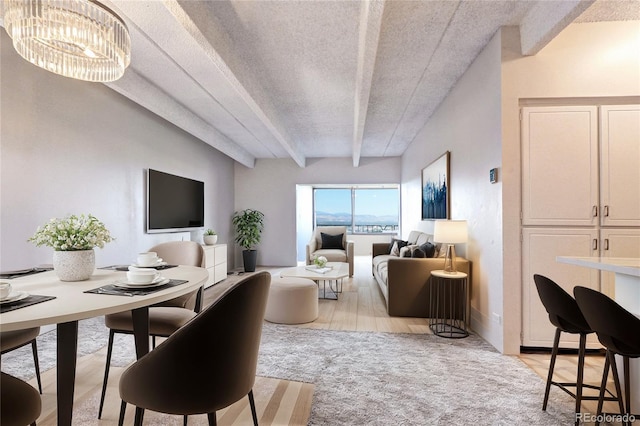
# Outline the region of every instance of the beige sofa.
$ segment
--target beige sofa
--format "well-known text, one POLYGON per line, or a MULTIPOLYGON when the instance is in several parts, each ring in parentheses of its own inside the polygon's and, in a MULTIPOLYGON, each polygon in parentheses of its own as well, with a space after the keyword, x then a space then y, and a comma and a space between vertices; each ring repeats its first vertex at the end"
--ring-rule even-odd
MULTIPOLYGON (((387 311, 390 316, 431 318, 430 310, 429 281, 431 271, 444 269, 444 257, 423 258, 400 257, 389 254, 389 243, 374 243, 372 253, 372 268, 374 276, 386 301, 387 311)), ((409 235, 408 240, 409 244, 418 245, 433 241, 433 236, 417 231, 412 231, 409 235)), ((457 256, 456 261, 457 270, 469 274, 468 280, 469 288, 471 284, 471 265, 469 261, 457 256)), ((439 255, 438 247, 435 256, 439 255)))

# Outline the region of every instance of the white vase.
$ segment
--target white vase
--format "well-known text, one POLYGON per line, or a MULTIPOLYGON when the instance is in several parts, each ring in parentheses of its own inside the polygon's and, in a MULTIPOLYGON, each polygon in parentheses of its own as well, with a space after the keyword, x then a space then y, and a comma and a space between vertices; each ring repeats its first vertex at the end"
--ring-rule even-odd
POLYGON ((205 244, 208 245, 212 245, 216 244, 218 236, 216 235, 204 235, 203 238, 205 244))
POLYGON ((70 251, 54 251, 53 256, 53 266, 56 273, 61 281, 81 281, 89 279, 95 268, 95 254, 93 249, 88 250, 70 251))

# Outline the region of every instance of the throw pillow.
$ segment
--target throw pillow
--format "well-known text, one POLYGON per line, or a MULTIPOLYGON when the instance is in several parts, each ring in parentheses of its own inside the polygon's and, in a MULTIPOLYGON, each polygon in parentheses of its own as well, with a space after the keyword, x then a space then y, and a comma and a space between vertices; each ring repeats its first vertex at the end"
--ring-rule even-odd
POLYGON ((343 234, 333 235, 326 234, 321 232, 322 249, 343 249, 343 234))
POLYGON ((423 253, 424 257, 431 258, 435 257, 436 246, 432 243, 431 242, 427 242, 419 246, 419 248, 423 253))
POLYGON ((417 248, 417 245, 408 245, 406 246, 401 248, 399 254, 400 257, 405 257, 409 258, 412 257, 413 250, 417 248))
POLYGON ((389 246, 389 254, 393 254, 397 256, 399 255, 399 252, 401 248, 406 246, 408 245, 408 241, 406 241, 398 239, 393 238, 389 246), (394 245, 397 245, 397 253, 395 254, 393 253, 394 249, 394 245))
POLYGON ((426 253, 420 248, 415 248, 417 249, 413 250, 412 255, 411 257, 416 258, 423 258, 428 257, 424 254, 426 253))

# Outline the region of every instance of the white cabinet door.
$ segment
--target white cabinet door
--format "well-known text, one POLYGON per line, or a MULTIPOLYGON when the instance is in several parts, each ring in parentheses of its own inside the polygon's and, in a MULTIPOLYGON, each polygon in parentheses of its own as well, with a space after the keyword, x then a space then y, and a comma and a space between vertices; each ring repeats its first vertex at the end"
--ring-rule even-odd
POLYGON ((215 255, 214 278, 214 282, 216 283, 221 281, 227 278, 227 245, 225 244, 215 245, 215 255))
MULTIPOLYGON (((555 261, 557 256, 592 256, 597 255, 597 230, 582 228, 525 228, 523 232, 522 298, 523 302, 522 311, 522 346, 552 348, 555 328, 550 322, 546 311, 540 300, 533 278, 534 274, 544 275, 557 283, 566 290, 569 294, 573 295, 573 287, 580 285, 599 290, 599 274, 597 270, 564 264, 555 261)), ((578 348, 578 336, 562 333, 561 346, 565 348, 578 348)), ((588 347, 599 348, 596 338, 591 336, 588 340, 588 347)))
POLYGON ((575 106, 571 107, 527 107, 522 109, 522 201, 523 225, 586 226, 597 225, 598 183, 598 132, 597 107, 575 106))
POLYGON ((624 106, 601 106, 601 185, 600 189, 602 214, 601 215, 601 224, 607 226, 640 226, 640 105, 628 105, 624 106))
MULTIPOLYGON (((602 228, 600 233, 601 241, 601 255, 605 257, 640 258, 640 229, 609 229, 602 228)), ((615 274, 610 272, 601 271, 601 290, 611 298, 615 298, 615 274)))
POLYGON ((206 289, 212 285, 221 281, 227 277, 227 244, 217 244, 215 245, 208 245, 203 246, 205 253, 205 266, 209 272, 209 278, 205 287, 206 289))

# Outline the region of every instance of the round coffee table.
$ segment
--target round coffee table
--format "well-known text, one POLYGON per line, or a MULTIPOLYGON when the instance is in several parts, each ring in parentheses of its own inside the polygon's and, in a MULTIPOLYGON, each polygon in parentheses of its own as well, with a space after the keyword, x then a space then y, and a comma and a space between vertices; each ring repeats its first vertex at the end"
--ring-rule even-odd
POLYGON ((321 281, 323 285, 322 299, 338 300, 338 294, 342 292, 342 280, 349 276, 349 264, 340 262, 328 262, 326 266, 331 269, 319 269, 312 265, 300 266, 292 268, 288 268, 281 271, 280 277, 292 277, 309 279, 314 281, 319 286, 321 281), (335 297, 327 297, 327 282, 329 285, 329 289, 335 297), (332 284, 335 283, 335 288, 332 284))

